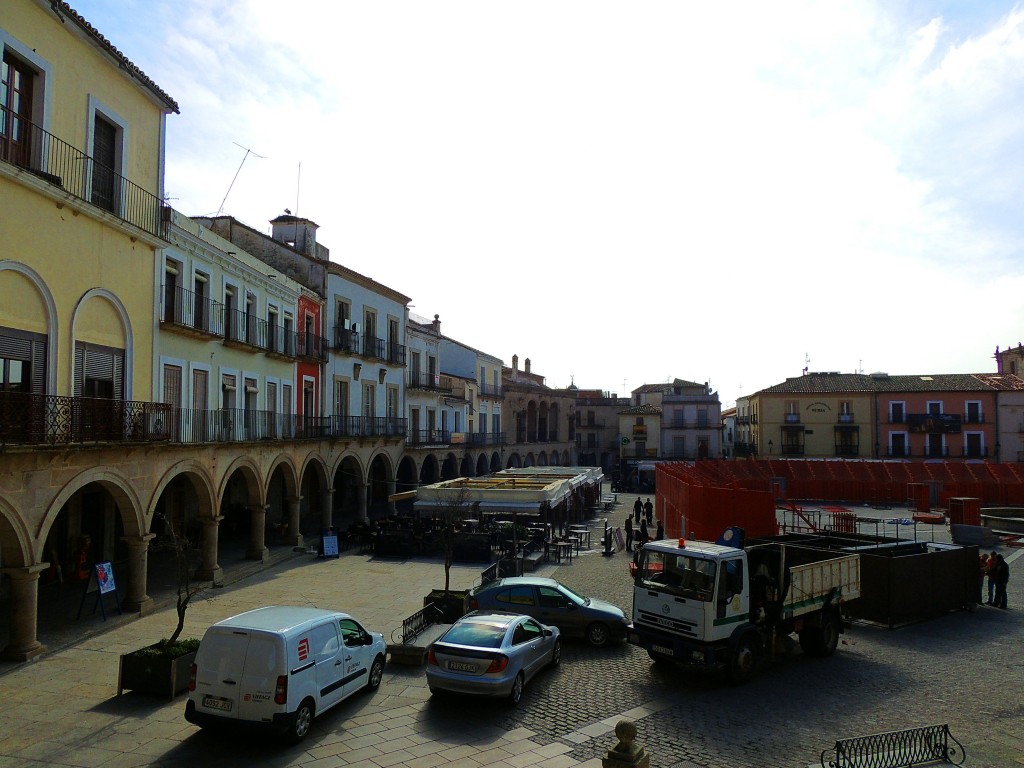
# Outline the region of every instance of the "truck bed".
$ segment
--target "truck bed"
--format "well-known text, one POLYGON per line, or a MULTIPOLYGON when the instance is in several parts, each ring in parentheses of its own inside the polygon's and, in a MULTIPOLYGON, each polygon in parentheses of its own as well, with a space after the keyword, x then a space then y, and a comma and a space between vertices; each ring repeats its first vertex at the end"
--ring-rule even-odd
POLYGON ((755 583, 765 589, 767 602, 785 618, 790 618, 821 609, 826 603, 837 604, 859 597, 861 588, 860 558, 859 554, 839 554, 834 551, 776 543, 751 546, 748 550, 753 593, 755 583), (782 575, 781 605, 779 605, 779 579, 782 575))

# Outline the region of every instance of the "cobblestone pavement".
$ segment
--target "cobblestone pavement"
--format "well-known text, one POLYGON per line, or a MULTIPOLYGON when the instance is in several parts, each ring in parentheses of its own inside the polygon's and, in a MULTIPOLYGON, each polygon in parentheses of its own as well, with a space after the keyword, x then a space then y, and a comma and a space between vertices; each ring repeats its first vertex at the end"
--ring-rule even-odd
MULTIPOLYGON (((389 665, 379 692, 355 696, 315 721, 313 733, 301 747, 283 748, 269 738, 228 731, 201 731, 183 720, 184 696, 169 702, 133 694, 116 697, 117 655, 160 638, 174 621, 167 610, 117 626, 28 664, 0 670, 0 694, 6 705, 0 724, 0 767, 186 765, 432 768, 441 765, 514 767, 595 768, 615 741, 614 724, 623 717, 633 719, 656 768, 808 766, 837 738, 944 722, 966 746, 967 766, 1000 768, 1024 764, 1024 658, 1021 653, 1024 593, 1019 563, 1013 559, 1009 612, 984 607, 893 631, 855 624, 832 659, 787 658, 779 661, 742 688, 729 686, 716 677, 654 667, 643 651, 622 643, 601 650, 567 641, 561 667, 542 673, 529 685, 518 709, 500 703, 452 698, 431 700, 422 669, 389 665)), ((427 590, 441 585, 443 570, 438 561, 390 561, 349 553, 334 561, 290 560, 207 596, 190 609, 187 630, 199 635, 211 622, 258 605, 290 603, 342 608, 387 634, 401 626, 401 619, 418 609, 427 590)), ((605 557, 594 548, 569 563, 539 569, 585 594, 606 599, 629 610, 632 590, 626 554, 605 557)), ((452 569, 452 588, 463 588, 477 581, 479 566, 452 569)))

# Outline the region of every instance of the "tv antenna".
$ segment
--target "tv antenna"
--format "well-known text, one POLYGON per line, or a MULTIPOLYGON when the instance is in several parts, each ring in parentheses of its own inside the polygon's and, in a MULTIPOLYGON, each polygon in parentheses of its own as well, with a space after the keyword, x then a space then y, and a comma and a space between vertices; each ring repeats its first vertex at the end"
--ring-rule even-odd
POLYGON ((231 142, 240 148, 245 149, 245 153, 233 179, 216 214, 218 217, 222 212, 228 196, 246 160, 250 154, 261 159, 266 159, 266 157, 254 152, 252 149, 244 147, 236 142, 231 142))

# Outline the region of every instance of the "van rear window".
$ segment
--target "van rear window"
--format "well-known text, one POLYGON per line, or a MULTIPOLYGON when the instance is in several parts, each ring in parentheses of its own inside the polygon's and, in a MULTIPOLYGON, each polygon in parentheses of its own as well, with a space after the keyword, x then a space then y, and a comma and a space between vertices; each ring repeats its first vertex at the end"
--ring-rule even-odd
POLYGON ((250 641, 248 651, 245 658, 245 674, 249 676, 266 676, 279 674, 277 657, 279 644, 274 639, 259 635, 253 635, 250 641))

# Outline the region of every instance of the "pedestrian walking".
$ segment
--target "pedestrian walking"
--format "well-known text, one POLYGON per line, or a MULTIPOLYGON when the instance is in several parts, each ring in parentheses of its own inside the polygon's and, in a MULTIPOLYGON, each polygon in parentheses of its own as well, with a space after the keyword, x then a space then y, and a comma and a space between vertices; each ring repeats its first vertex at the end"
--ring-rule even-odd
POLYGON ((638 524, 641 520, 641 516, 643 513, 643 503, 640 497, 638 496, 633 506, 633 511, 635 520, 638 524))
POLYGON ((643 506, 644 512, 648 526, 653 525, 653 505, 649 496, 643 506))
POLYGON ((664 526, 663 522, 659 519, 657 523, 655 538, 655 540, 660 540, 664 539, 664 526))
POLYGON ((631 550, 634 535, 633 522, 633 517, 628 515, 625 521, 625 540, 626 542, 625 546, 627 551, 631 550))
POLYGON ((639 532, 636 537, 636 541, 637 549, 641 548, 649 539, 649 534, 646 519, 641 519, 639 532))
POLYGON ((995 607, 1002 609, 1007 609, 1007 586, 1009 578, 1009 567, 1005 560, 1001 554, 996 554, 997 563, 995 571, 995 607))

